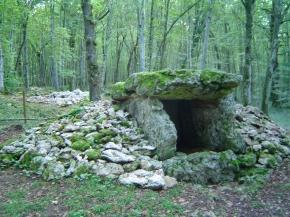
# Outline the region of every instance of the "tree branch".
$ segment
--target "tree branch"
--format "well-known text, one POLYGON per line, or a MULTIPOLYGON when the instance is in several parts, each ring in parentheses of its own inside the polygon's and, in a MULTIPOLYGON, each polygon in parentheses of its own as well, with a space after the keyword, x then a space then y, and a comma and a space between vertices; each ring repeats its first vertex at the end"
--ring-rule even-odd
POLYGON ((101 14, 100 13, 97 17, 98 22, 99 21, 105 18, 110 12, 109 8, 108 10, 107 10, 101 14))
POLYGON ((245 1, 243 0, 241 0, 241 4, 242 3, 245 8, 246 6, 245 1))
POLYGON ((183 12, 173 21, 166 33, 165 36, 167 36, 173 28, 174 26, 179 20, 181 18, 196 5, 200 2, 200 0, 195 3, 191 5, 183 12))

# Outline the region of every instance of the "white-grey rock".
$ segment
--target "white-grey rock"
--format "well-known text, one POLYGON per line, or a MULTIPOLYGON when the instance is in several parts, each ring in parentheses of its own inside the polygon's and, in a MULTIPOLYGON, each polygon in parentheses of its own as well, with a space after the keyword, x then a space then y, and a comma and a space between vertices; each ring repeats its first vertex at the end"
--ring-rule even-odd
POLYGON ((93 172, 97 175, 99 176, 103 176, 111 178, 115 178, 115 177, 120 175, 124 173, 124 169, 123 168, 120 164, 112 163, 101 163, 97 162, 99 163, 94 164, 92 168, 93 172))
POLYGON ((165 180, 163 176, 158 174, 157 172, 148 171, 140 169, 141 170, 137 170, 130 173, 126 173, 120 176, 119 178, 119 182, 126 185, 135 185, 144 188, 149 188, 155 190, 164 189, 166 186, 165 180))
POLYGON ((54 123, 52 124, 48 127, 48 128, 46 132, 47 134, 51 134, 55 132, 57 132, 61 130, 62 130, 63 126, 62 124, 58 123, 54 123))
POLYGON ((70 139, 73 135, 73 133, 69 132, 71 133, 64 133, 60 134, 61 137, 65 139, 70 139))
POLYGON ((142 156, 141 158, 140 156, 140 161, 141 169, 147 170, 149 171, 153 170, 157 170, 162 169, 162 162, 151 158, 146 156, 142 156))
POLYGON ((45 179, 49 181, 50 180, 60 179, 64 177, 66 175, 64 165, 57 161, 49 161, 45 169, 43 174, 45 179))
POLYGON ((135 161, 136 157, 132 155, 128 155, 121 152, 117 150, 107 149, 109 150, 104 150, 102 153, 102 158, 103 158, 111 162, 118 163, 127 163, 135 161))
POLYGON ((122 144, 116 144, 112 142, 108 142, 104 147, 106 149, 111 149, 121 151, 122 149, 122 144))
POLYGON ((171 188, 175 187, 178 183, 176 179, 172 177, 168 176, 164 176, 165 185, 165 189, 171 188))
POLYGON ((256 152, 260 151, 262 149, 262 145, 258 144, 257 145, 253 145, 253 150, 256 152))
POLYGON ((80 130, 80 126, 74 125, 75 124, 70 124, 65 126, 63 131, 66 132, 74 132, 80 130))

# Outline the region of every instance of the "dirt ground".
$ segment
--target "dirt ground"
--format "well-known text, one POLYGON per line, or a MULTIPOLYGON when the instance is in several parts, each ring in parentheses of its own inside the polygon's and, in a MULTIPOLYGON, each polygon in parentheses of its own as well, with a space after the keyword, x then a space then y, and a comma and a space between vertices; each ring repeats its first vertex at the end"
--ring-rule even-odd
POLYGON ((184 193, 175 200, 184 206, 186 210, 185 212, 192 215, 192 213, 200 213, 196 210, 200 210, 204 215, 200 216, 224 216, 263 217, 290 217, 290 160, 286 159, 281 166, 272 173, 267 183, 261 189, 256 192, 249 192, 243 187, 237 184, 233 183, 227 186, 210 186, 201 190, 194 187, 188 187, 184 189, 184 193))
POLYGON ((3 143, 8 140, 16 137, 23 132, 23 127, 20 125, 14 125, 10 126, 6 128, 1 130, 0 133, 0 144, 3 143))

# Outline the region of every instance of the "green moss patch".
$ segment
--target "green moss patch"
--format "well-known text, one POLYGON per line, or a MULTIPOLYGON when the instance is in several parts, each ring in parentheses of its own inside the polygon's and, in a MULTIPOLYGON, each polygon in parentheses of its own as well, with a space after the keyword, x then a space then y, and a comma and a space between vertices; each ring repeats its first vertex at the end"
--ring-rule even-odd
POLYGON ((162 99, 176 99, 174 100, 183 99, 201 99, 208 100, 219 99, 231 92, 234 87, 237 87, 240 80, 240 76, 236 75, 214 70, 206 70, 202 71, 196 70, 161 70, 163 71, 137 73, 133 74, 124 82, 119 82, 112 86, 111 91, 111 95, 113 99, 122 100, 128 98, 133 94, 141 96, 156 97, 162 99))
POLYGON ((88 149, 86 152, 86 154, 88 158, 88 160, 96 160, 100 158, 101 157, 101 153, 99 149, 88 149))
POLYGON ((81 139, 79 140, 78 140, 72 143, 72 149, 80 151, 84 151, 88 150, 91 146, 91 144, 87 141, 85 139, 81 139))
POLYGON ((252 153, 246 153, 248 154, 240 155, 238 157, 238 162, 241 167, 250 167, 255 166, 256 162, 257 162, 257 158, 256 154, 252 153))

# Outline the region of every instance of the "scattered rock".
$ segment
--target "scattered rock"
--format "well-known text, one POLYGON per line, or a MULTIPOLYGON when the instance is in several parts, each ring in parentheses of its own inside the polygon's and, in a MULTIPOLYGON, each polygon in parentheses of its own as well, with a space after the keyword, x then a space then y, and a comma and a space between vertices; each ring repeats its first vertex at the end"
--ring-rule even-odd
POLYGON ((73 91, 55 92, 45 96, 32 96, 27 98, 27 101, 30 102, 38 103, 53 104, 60 106, 68 106, 79 103, 80 102, 86 99, 88 99, 89 93, 87 92, 82 92, 81 90, 77 89, 73 91))
POLYGON ((121 152, 117 150, 109 149, 102 152, 102 158, 103 158, 111 162, 118 163, 127 163, 135 161, 136 157, 132 155, 128 155, 121 152))
POLYGON ((120 164, 112 163, 98 163, 94 165, 93 166, 92 168, 94 173, 99 176, 103 176, 113 178, 115 178, 124 173, 124 169, 123 168, 120 164))
POLYGON ((164 176, 157 171, 153 172, 140 169, 130 173, 126 173, 120 176, 119 179, 120 183, 127 185, 135 185, 142 188, 147 188, 155 190, 164 189, 166 188, 166 184, 164 176))

